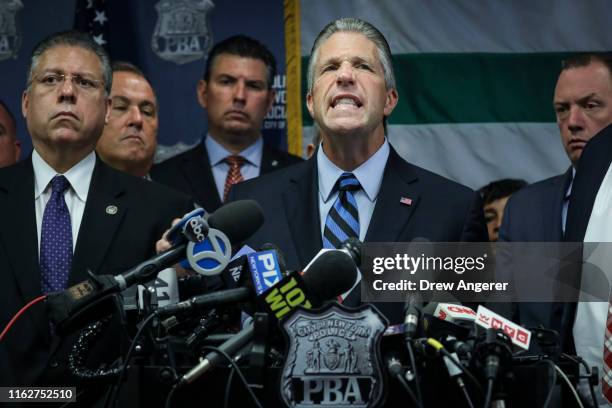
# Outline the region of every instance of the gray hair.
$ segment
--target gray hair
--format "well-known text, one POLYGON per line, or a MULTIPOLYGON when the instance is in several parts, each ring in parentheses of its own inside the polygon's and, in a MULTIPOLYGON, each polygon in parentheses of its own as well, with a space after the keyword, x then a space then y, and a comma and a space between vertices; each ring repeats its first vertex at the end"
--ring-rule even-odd
POLYGON ((334 34, 340 32, 352 32, 359 33, 363 35, 374 43, 378 51, 379 59, 383 68, 385 83, 387 89, 395 88, 395 78, 393 69, 391 51, 388 43, 382 33, 375 27, 366 21, 355 18, 343 18, 333 21, 324 27, 315 40, 310 55, 307 74, 307 86, 308 92, 312 92, 314 81, 314 66, 317 59, 319 49, 322 43, 334 34))
POLYGON ((93 39, 90 34, 77 31, 65 31, 52 34, 37 45, 32 53, 28 70, 27 83, 28 90, 33 78, 33 74, 37 67, 41 56, 47 51, 55 47, 64 46, 78 47, 90 51, 96 55, 100 61, 103 73, 104 89, 107 97, 109 95, 112 85, 112 71, 109 56, 102 46, 96 43, 93 39))

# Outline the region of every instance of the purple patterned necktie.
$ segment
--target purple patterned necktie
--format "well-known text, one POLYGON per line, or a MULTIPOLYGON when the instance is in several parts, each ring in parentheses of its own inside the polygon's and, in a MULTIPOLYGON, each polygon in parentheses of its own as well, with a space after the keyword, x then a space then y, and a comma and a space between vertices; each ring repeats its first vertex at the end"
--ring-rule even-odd
POLYGON ((71 267, 73 253, 71 219, 64 197, 64 192, 70 185, 69 181, 62 175, 58 175, 51 180, 52 188, 52 194, 45 208, 42 222, 41 233, 40 265, 42 280, 42 293, 48 293, 65 289, 71 267))

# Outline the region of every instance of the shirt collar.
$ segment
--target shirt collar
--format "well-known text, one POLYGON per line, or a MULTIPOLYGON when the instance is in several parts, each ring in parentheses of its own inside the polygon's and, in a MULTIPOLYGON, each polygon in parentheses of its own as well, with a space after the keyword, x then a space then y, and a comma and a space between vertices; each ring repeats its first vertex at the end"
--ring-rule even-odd
MULTIPOLYGON (((86 201, 90 183, 96 161, 95 153, 93 151, 69 170, 63 174, 69 182, 71 187, 79 199, 84 202, 86 201)), ((52 178, 59 174, 52 167, 48 165, 35 149, 32 155, 32 161, 35 179, 35 200, 47 189, 52 178)))
MULTIPOLYGON (((379 192, 382 182, 383 173, 390 153, 390 147, 386 137, 383 145, 367 160, 352 172, 359 182, 363 190, 371 202, 375 201, 379 192)), ((337 167, 326 155, 321 145, 317 150, 317 159, 319 186, 319 191, 324 202, 328 201, 334 192, 334 187, 338 179, 345 171, 337 167)))
MULTIPOLYGON (((208 134, 204 141, 210 160, 211 166, 215 166, 224 160, 228 156, 234 155, 226 149, 209 135, 208 134)), ((243 157, 249 164, 259 168, 261 162, 263 147, 263 138, 259 137, 257 141, 242 151, 237 154, 243 157)))

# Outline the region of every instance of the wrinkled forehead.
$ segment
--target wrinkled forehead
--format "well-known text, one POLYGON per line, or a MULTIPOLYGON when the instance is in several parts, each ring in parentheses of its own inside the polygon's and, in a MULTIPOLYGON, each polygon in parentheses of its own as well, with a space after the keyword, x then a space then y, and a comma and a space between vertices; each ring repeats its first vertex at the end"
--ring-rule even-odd
POLYGON ((378 51, 376 44, 362 33, 350 31, 340 31, 333 34, 321 42, 314 54, 315 61, 314 62, 315 66, 319 66, 327 63, 331 61, 341 61, 345 60, 352 61, 362 60, 381 65, 378 51))
POLYGON ((40 56, 35 67, 35 72, 50 71, 54 71, 68 73, 85 73, 101 77, 103 73, 102 62, 94 52, 83 47, 70 45, 56 45, 44 51, 40 56))

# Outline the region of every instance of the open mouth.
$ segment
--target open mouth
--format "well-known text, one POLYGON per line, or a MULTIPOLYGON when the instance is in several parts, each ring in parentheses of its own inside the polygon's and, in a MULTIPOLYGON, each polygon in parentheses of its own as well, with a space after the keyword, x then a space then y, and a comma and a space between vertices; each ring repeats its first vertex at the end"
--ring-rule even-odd
POLYGON ((361 101, 356 96, 350 95, 340 95, 333 98, 331 105, 332 108, 341 107, 354 107, 359 108, 363 105, 361 101))

